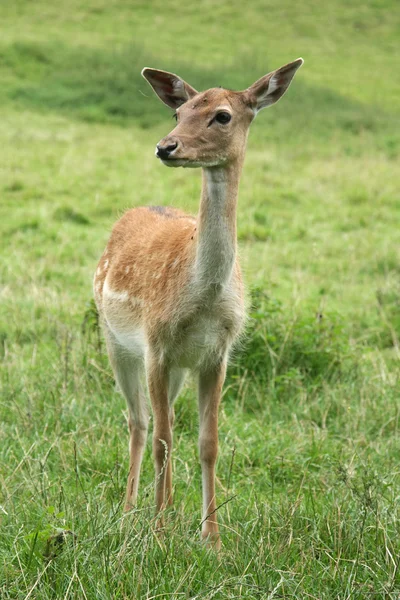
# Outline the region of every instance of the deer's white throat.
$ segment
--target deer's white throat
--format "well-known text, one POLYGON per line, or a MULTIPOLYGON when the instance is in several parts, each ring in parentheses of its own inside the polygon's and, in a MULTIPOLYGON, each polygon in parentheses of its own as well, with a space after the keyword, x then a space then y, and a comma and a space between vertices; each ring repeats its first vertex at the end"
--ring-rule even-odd
POLYGON ((200 208, 198 238, 195 268, 195 274, 196 282, 201 289, 220 288, 227 284, 231 278, 236 256, 236 210, 239 176, 238 169, 222 168, 204 168, 203 173, 203 184, 200 208))

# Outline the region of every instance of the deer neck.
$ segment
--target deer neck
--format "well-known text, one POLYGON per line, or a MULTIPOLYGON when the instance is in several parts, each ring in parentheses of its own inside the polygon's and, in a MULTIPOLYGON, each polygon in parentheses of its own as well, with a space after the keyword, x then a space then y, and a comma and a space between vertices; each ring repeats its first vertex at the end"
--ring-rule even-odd
POLYGON ((228 283, 231 278, 235 262, 237 249, 236 221, 237 203, 239 183, 242 166, 242 161, 223 167, 204 168, 200 207, 198 219, 198 225, 195 267, 195 279, 201 290, 218 292, 228 283))

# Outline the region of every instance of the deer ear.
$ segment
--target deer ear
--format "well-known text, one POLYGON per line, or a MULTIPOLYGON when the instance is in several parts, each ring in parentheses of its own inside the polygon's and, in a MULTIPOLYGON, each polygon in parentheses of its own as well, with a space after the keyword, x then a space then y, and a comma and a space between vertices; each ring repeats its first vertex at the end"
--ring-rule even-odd
POLYGON ((250 103, 256 113, 260 110, 273 104, 281 98, 288 88, 297 70, 304 62, 302 58, 298 59, 266 75, 257 81, 250 87, 246 91, 250 103))
POLYGON ((168 106, 173 109, 176 109, 198 93, 198 92, 177 75, 167 72, 150 68, 144 68, 141 74, 149 83, 160 99, 168 106))

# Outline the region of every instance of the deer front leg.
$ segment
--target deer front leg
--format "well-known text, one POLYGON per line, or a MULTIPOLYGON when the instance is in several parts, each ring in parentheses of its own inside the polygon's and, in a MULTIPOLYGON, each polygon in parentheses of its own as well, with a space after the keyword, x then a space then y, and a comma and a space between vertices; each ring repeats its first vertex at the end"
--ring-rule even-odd
POLYGON ((108 353, 115 377, 126 400, 129 410, 129 428, 130 436, 129 449, 130 459, 125 504, 125 511, 129 511, 135 504, 137 498, 141 465, 146 443, 149 418, 146 399, 143 389, 141 378, 142 374, 142 362, 136 356, 121 348, 110 329, 106 325, 105 330, 108 353))
MULTIPOLYGON (((168 462, 166 478, 166 502, 168 506, 172 506, 173 502, 172 474, 172 457, 170 454, 168 457, 168 462)), ((171 450, 173 445, 173 428, 175 417, 174 408, 170 406, 169 418, 170 422, 171 436, 171 450)))
MULTIPOLYGON (((167 478, 170 488, 172 485, 172 477, 169 464, 171 459, 172 443, 172 430, 170 418, 170 409, 168 399, 168 373, 165 367, 161 365, 154 357, 148 358, 147 371, 148 386, 153 412, 154 423, 153 436, 153 451, 155 463, 155 494, 156 514, 164 509, 167 503, 166 490, 167 478)), ((162 514, 158 522, 161 527, 163 524, 162 514)))
POLYGON ((202 474, 203 504, 202 528, 201 535, 202 539, 219 549, 221 545, 217 520, 215 489, 215 467, 218 451, 218 412, 223 384, 226 372, 226 360, 211 369, 201 372, 199 376, 199 410, 200 418, 199 445, 202 474))

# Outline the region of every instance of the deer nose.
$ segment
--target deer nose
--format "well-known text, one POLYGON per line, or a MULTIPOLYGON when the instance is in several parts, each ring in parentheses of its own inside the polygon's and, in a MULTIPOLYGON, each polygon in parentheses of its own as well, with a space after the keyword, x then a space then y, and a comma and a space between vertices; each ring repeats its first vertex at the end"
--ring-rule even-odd
POLYGON ((156 149, 156 156, 159 158, 164 159, 168 159, 171 153, 178 147, 178 143, 176 142, 171 142, 171 140, 168 141, 170 142, 164 143, 160 142, 162 143, 157 144, 156 149))

